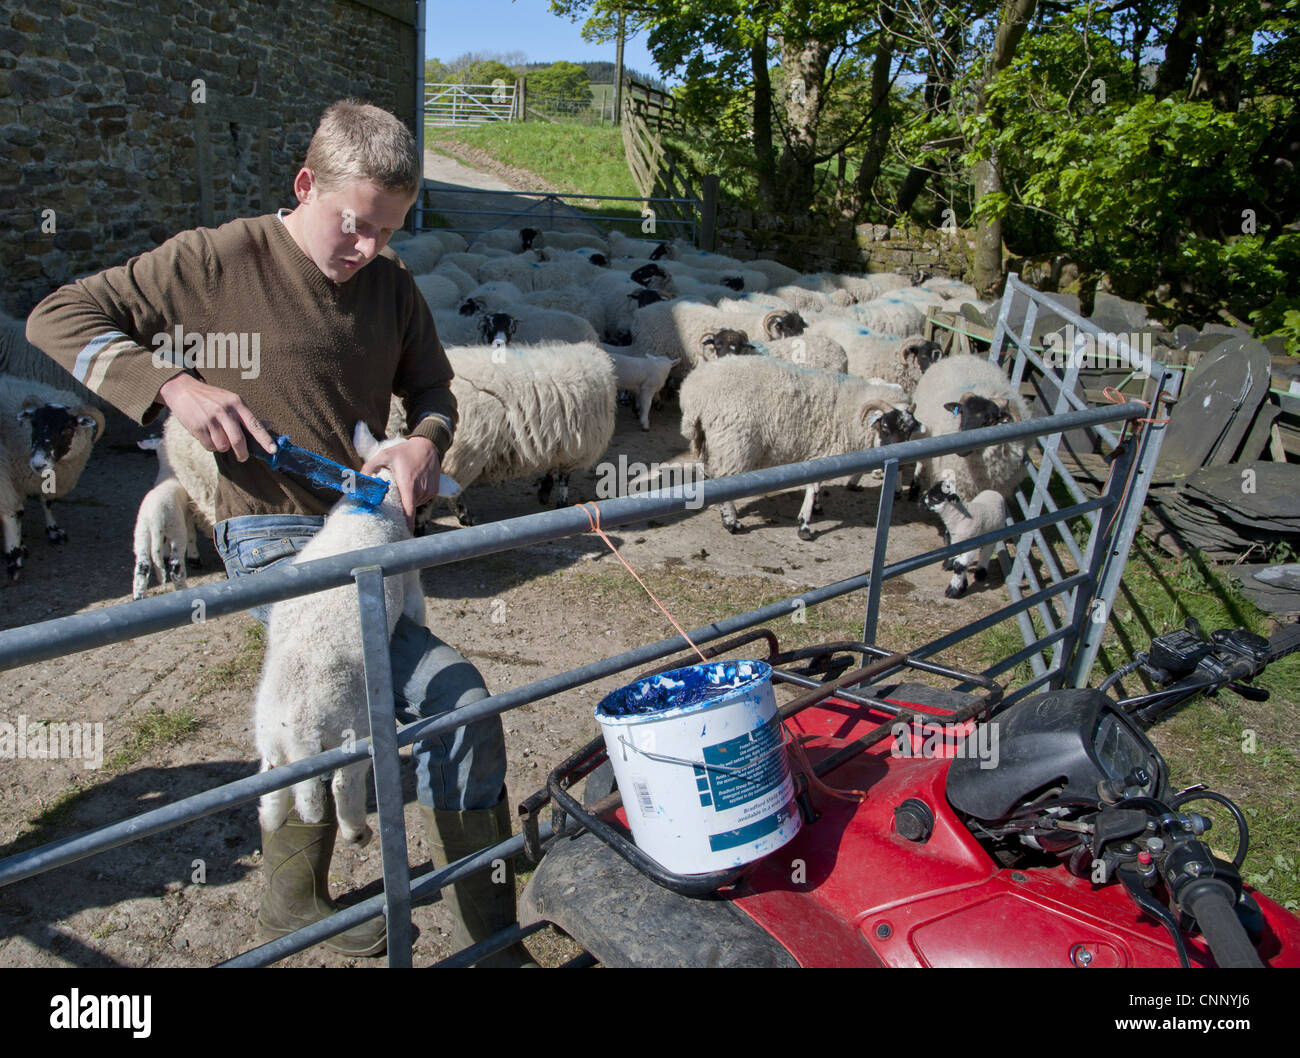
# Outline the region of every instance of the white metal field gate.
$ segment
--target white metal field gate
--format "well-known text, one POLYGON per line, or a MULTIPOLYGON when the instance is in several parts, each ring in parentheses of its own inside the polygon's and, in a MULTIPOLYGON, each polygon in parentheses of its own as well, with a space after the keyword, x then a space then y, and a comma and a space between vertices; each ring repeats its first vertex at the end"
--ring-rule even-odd
POLYGON ((512 121, 516 115, 516 86, 500 80, 486 85, 454 84, 425 84, 424 114, 426 125, 442 127, 480 125, 495 121, 512 121))
MULTIPOLYGON (((1142 513, 1144 500, 1165 434, 1158 397, 1177 398, 1182 375, 1154 359, 1139 335, 1101 332, 1096 325, 1029 286, 1013 273, 1008 277, 991 346, 990 359, 1008 368, 1012 383, 1030 382, 1046 407, 1041 414, 1055 415, 1100 406, 1086 397, 1079 372, 1096 366, 1126 373, 1121 387, 1139 379, 1152 410, 1148 420, 1125 424, 1120 435, 1101 424, 1085 428, 1117 473, 1127 474, 1122 502, 1114 512, 1088 511, 1090 529, 1083 548, 1060 523, 1026 532, 1017 539, 1014 562, 1002 555, 1006 589, 1013 601, 1041 590, 1039 569, 1054 586, 1076 573, 1089 573, 1087 581, 1033 607, 1042 626, 1036 628, 1028 612, 1017 616, 1026 650, 1003 660, 989 674, 1005 671, 1026 658, 1033 668, 1034 680, 1017 691, 1020 696, 1041 685, 1084 687, 1099 650, 1142 513), (1032 340, 1038 317, 1044 311, 1062 318, 1062 340, 1035 347, 1032 340), (1053 651, 1050 663, 1043 658, 1049 645, 1053 651)), ((1028 521, 1059 508, 1052 489, 1069 494, 1071 504, 1085 502, 1085 494, 1059 455, 1063 434, 1044 437, 1037 467, 1028 456, 1029 480, 1014 497, 1011 520, 1028 521)))

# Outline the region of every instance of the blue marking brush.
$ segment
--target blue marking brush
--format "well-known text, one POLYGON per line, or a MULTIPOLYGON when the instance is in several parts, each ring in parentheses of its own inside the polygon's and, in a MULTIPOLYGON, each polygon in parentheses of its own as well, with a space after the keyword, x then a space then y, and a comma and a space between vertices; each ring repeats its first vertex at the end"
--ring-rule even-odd
POLYGON ((249 438, 249 450, 274 470, 285 471, 301 476, 319 487, 332 489, 350 497, 368 508, 377 507, 383 500, 389 487, 387 482, 358 472, 320 455, 293 445, 285 434, 275 438, 276 450, 273 454, 267 452, 255 441, 249 438))

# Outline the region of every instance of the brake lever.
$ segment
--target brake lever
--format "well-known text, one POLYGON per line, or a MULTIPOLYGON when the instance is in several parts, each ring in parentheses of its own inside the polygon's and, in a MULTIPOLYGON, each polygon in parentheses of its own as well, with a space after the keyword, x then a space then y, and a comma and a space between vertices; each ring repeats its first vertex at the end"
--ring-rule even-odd
POLYGON ((1176 918, 1168 909, 1153 897, 1143 884, 1142 879, 1135 867, 1129 863, 1123 863, 1116 866, 1115 874, 1120 879, 1129 895, 1141 910, 1165 926, 1173 939, 1183 968, 1191 968, 1185 946, 1176 918))

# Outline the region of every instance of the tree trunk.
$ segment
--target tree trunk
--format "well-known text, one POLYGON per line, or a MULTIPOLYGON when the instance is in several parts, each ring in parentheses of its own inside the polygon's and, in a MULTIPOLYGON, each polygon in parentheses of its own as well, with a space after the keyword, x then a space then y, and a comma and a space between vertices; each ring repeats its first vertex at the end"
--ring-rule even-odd
POLYGON ((772 105, 771 84, 768 62, 767 32, 764 28, 751 49, 750 55, 754 89, 753 114, 753 139, 756 163, 757 190, 763 208, 770 211, 778 208, 775 173, 776 163, 772 139, 772 105))
POLYGON ((1164 60, 1159 67, 1153 93, 1158 100, 1184 91, 1195 52, 1200 23, 1209 6, 1209 0, 1180 0, 1178 7, 1174 29, 1166 46, 1164 60))
MULTIPOLYGON (((987 107, 987 92, 997 75, 1009 65, 1035 11, 1037 0, 1004 0, 994 46, 976 93, 976 113, 983 113, 987 107)), ((977 221, 973 284, 981 297, 996 296, 1002 285, 1002 220, 985 218, 977 221)), ((989 157, 977 163, 973 171, 977 207, 988 194, 1002 190, 1002 176, 996 152, 992 151, 989 157)), ((994 111, 989 118, 995 132, 1001 126, 994 111)))
POLYGON ((881 7, 881 32, 872 69, 870 107, 871 114, 870 131, 856 180, 855 195, 857 206, 856 212, 860 214, 870 200, 873 189, 883 163, 893 125, 893 113, 889 103, 890 75, 895 39, 890 29, 895 14, 891 9, 881 7))
POLYGON ((811 39, 797 42, 782 40, 782 66, 786 74, 784 105, 786 118, 785 143, 777 168, 778 187, 776 192, 782 202, 783 211, 797 214, 807 212, 813 204, 815 193, 815 161, 818 126, 820 121, 825 70, 832 48, 832 42, 811 39))

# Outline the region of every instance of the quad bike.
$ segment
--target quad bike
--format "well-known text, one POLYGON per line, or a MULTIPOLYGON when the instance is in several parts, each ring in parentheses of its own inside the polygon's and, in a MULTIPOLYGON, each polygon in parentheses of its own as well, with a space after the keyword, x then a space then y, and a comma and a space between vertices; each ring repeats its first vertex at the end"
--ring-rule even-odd
POLYGON ((552 771, 545 786, 520 806, 527 851, 539 864, 522 897, 521 921, 550 921, 577 940, 597 961, 610 966, 980 966, 1276 967, 1300 965, 1300 919, 1243 883, 1240 872, 1249 844, 1245 819, 1231 800, 1201 786, 1171 790, 1167 765, 1142 728, 1181 701, 1228 686, 1253 698, 1265 693, 1247 683, 1273 660, 1300 648, 1300 625, 1288 626, 1269 640, 1234 629, 1205 638, 1190 626, 1162 638, 1102 686, 1140 667, 1161 689, 1117 702, 1097 688, 1051 690, 1006 705, 1001 687, 988 679, 859 643, 834 643, 782 653, 770 631, 753 632, 714 648, 715 656, 766 637, 774 682, 803 690, 779 709, 784 729, 812 766, 795 774, 796 799, 805 824, 792 842, 752 864, 704 875, 670 873, 632 844, 602 739, 595 740, 552 771), (906 670, 944 679, 951 687, 888 680, 906 670), (1210 848, 1206 811, 1234 824, 1210 848), (539 816, 550 803, 555 837, 539 841, 539 816), (584 804, 570 790, 586 778, 584 804))

